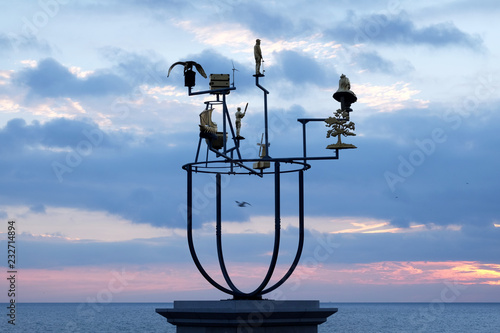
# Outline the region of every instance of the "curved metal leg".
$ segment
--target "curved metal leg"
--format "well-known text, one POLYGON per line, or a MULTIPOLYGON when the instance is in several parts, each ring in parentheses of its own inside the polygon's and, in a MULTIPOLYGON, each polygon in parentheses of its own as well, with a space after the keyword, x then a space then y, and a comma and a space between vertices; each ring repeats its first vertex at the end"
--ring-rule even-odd
POLYGON ((281 221, 280 206, 280 166, 279 162, 275 162, 275 219, 275 238, 272 259, 267 273, 263 281, 259 287, 251 294, 254 295, 260 295, 265 294, 262 292, 269 282, 274 272, 276 265, 278 257, 280 242, 281 221))
POLYGON ((187 234, 188 242, 190 253, 195 264, 197 268, 204 278, 211 284, 216 288, 226 293, 233 295, 232 291, 222 286, 210 277, 206 271, 203 268, 198 258, 194 247, 192 231, 192 167, 188 165, 187 173, 188 171, 187 190, 187 234))
POLYGON ((267 274, 260 285, 253 291, 249 293, 245 293, 239 290, 234 284, 228 274, 224 261, 222 250, 221 221, 221 204, 220 181, 220 174, 217 174, 216 181, 217 179, 217 221, 216 225, 217 243, 217 248, 220 267, 225 280, 234 293, 232 294, 236 298, 250 299, 257 298, 261 298, 262 291, 267 285, 272 277, 278 259, 280 239, 280 186, 280 167, 279 162, 275 162, 275 236, 273 253, 267 274))
POLYGON ((216 175, 216 209, 217 213, 216 226, 216 235, 217 251, 220 268, 224 278, 226 282, 233 292, 234 297, 246 295, 236 287, 229 276, 224 260, 223 256, 222 247, 221 216, 221 176, 218 172, 216 175))
POLYGON ((299 239, 297 251, 294 260, 287 273, 276 283, 273 286, 262 291, 262 295, 268 293, 274 290, 283 284, 291 275, 297 266, 301 256, 303 250, 304 238, 304 197, 303 174, 302 169, 299 173, 299 239))

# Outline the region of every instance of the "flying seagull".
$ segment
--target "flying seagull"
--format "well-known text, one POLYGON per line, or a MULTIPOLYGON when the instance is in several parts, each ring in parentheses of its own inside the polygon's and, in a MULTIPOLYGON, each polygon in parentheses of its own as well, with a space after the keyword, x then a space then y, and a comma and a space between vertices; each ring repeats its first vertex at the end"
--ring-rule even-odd
POLYGON ((247 202, 243 201, 244 202, 235 201, 239 207, 245 207, 248 205, 252 206, 251 205, 251 204, 247 202))
POLYGON ((184 74, 185 76, 186 72, 193 72, 192 67, 195 66, 196 70, 205 78, 207 78, 207 76, 204 70, 201 65, 193 61, 186 61, 184 62, 177 62, 171 65, 168 72, 167 77, 169 77, 171 70, 177 65, 183 65, 184 67, 184 74))

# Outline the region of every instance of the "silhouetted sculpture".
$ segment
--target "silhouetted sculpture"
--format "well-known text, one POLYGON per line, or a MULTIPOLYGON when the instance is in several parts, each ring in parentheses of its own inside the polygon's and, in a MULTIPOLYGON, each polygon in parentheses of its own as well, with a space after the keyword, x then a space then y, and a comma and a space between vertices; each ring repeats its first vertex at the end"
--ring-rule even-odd
POLYGON ((239 107, 238 106, 237 111, 235 114, 236 136, 239 139, 244 139, 244 137, 241 137, 240 134, 241 124, 241 120, 245 115, 247 110, 248 104, 247 102, 244 112, 241 112, 241 108, 239 107))
POLYGON ((167 77, 169 77, 171 70, 177 65, 183 65, 184 67, 185 86, 187 87, 191 87, 195 86, 195 77, 196 73, 195 73, 192 68, 194 65, 196 69, 204 78, 208 78, 204 70, 201 65, 193 61, 187 61, 185 62, 177 62, 171 65, 168 72, 167 77))
MULTIPOLYGON (((351 88, 350 81, 343 73, 340 77, 338 90, 332 95, 334 99, 341 103, 341 107, 342 111, 346 111, 351 112, 352 110, 350 107, 352 103, 356 102, 357 100, 355 93, 350 90, 351 88)), ((347 115, 347 119, 349 119, 349 115, 347 115)))
POLYGON ((260 44, 260 39, 256 39, 256 43, 254 47, 254 55, 256 63, 256 72, 255 74, 259 76, 263 74, 260 72, 261 62, 263 62, 264 61, 262 55, 260 44))

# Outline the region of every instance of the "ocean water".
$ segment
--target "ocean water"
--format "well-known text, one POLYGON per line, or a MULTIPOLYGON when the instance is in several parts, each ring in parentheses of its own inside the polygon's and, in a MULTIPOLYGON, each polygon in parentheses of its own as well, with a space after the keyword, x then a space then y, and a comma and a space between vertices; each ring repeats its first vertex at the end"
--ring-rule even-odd
MULTIPOLYGON (((336 307, 340 310, 330 317, 327 322, 319 326, 319 333, 336 332, 399 332, 444 332, 448 333, 477 332, 500 333, 500 303, 322 303, 321 307, 336 307)), ((172 303, 110 303, 106 304, 74 303, 27 303, 17 304, 16 311, 15 325, 9 324, 7 304, 3 303, 0 332, 27 332, 31 333, 60 332, 152 332, 175 333, 175 327, 168 323, 165 318, 156 313, 154 309, 172 307, 172 303)))

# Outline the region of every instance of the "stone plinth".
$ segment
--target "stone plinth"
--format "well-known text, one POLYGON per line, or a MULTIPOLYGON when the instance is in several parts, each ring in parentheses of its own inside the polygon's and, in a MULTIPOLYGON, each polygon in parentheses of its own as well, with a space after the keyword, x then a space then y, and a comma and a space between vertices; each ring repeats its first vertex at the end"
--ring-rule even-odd
POLYGON ((177 326, 177 333, 308 333, 318 333, 317 327, 326 321, 327 317, 337 312, 337 308, 320 308, 319 301, 287 301, 265 300, 222 300, 220 301, 174 301, 174 308, 164 309, 156 309, 157 313, 167 318, 168 322, 177 326))

